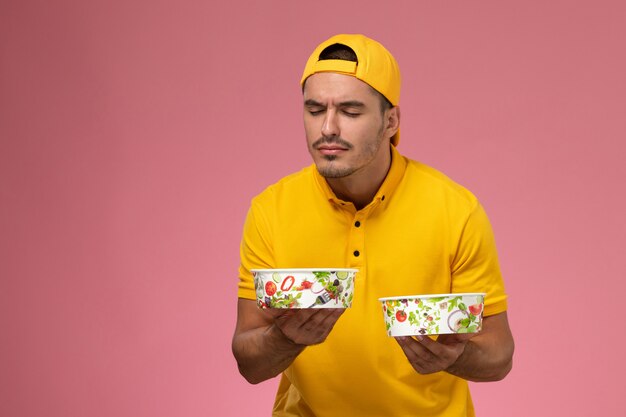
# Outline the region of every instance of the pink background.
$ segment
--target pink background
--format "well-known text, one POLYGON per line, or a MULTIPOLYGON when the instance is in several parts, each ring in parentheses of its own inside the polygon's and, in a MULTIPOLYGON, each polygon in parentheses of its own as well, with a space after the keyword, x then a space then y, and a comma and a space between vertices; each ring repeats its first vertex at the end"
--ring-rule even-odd
POLYGON ((0 415, 9 417, 208 416, 269 415, 277 380, 250 387, 239 375, 229 349, 235 310, 239 238, 249 200, 265 186, 310 162, 303 136, 298 82, 306 57, 318 42, 337 32, 363 32, 381 41, 397 56, 403 75, 401 152, 436 167, 472 190, 483 202, 493 222, 510 297, 510 319, 517 343, 514 369, 503 383, 471 384, 479 416, 626 416, 622 382, 626 369, 624 355, 625 221, 626 8, 621 1, 316 1, 93 1, 1 0, 0 7, 0 415))

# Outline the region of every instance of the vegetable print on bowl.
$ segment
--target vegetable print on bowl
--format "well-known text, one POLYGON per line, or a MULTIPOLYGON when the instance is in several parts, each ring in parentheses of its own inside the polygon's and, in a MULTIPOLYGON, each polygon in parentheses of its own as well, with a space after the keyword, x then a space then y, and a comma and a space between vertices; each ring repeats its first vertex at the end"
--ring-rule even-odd
POLYGON ((258 307, 263 308, 349 308, 352 303, 354 288, 354 279, 358 270, 346 268, 329 268, 317 269, 251 269, 254 281, 258 307))
POLYGON ((463 293, 461 294, 441 294, 404 296, 380 298, 382 306, 387 333, 392 336, 431 335, 461 333, 475 333, 481 330, 485 293, 463 293))

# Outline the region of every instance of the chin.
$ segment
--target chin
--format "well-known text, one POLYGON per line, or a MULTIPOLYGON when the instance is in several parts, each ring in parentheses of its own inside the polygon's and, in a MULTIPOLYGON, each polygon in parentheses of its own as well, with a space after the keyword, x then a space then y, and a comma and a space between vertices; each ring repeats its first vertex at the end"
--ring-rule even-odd
POLYGON ((343 178, 347 177, 355 171, 349 167, 343 167, 331 164, 317 164, 317 169, 320 175, 326 178, 343 178))

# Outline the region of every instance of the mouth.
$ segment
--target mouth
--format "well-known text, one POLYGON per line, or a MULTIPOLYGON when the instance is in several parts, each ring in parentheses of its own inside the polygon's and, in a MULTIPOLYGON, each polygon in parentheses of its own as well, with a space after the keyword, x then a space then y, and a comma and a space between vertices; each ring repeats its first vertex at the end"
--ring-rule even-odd
POLYGON ((339 137, 330 138, 326 138, 322 137, 313 143, 311 146, 323 155, 328 156, 334 156, 350 150, 353 147, 350 143, 339 137))
POLYGON ((322 155, 329 156, 331 155, 334 156, 344 152, 348 150, 348 148, 337 145, 325 144, 317 147, 317 149, 322 155))

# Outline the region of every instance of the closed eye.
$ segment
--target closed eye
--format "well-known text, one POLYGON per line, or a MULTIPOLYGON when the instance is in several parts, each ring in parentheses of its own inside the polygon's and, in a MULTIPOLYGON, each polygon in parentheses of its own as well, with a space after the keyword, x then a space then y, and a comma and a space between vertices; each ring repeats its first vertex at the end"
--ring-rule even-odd
POLYGON ((339 104, 340 109, 343 114, 349 117, 356 117, 360 116, 365 108, 364 103, 354 100, 349 100, 339 104))
POLYGON ((322 114, 325 110, 326 109, 308 109, 306 110, 310 113, 309 114, 314 116, 322 114))
POLYGON ((305 109, 309 114, 314 116, 322 114, 326 109, 326 107, 320 103, 314 100, 310 99, 309 99, 305 101, 304 105, 305 109))

